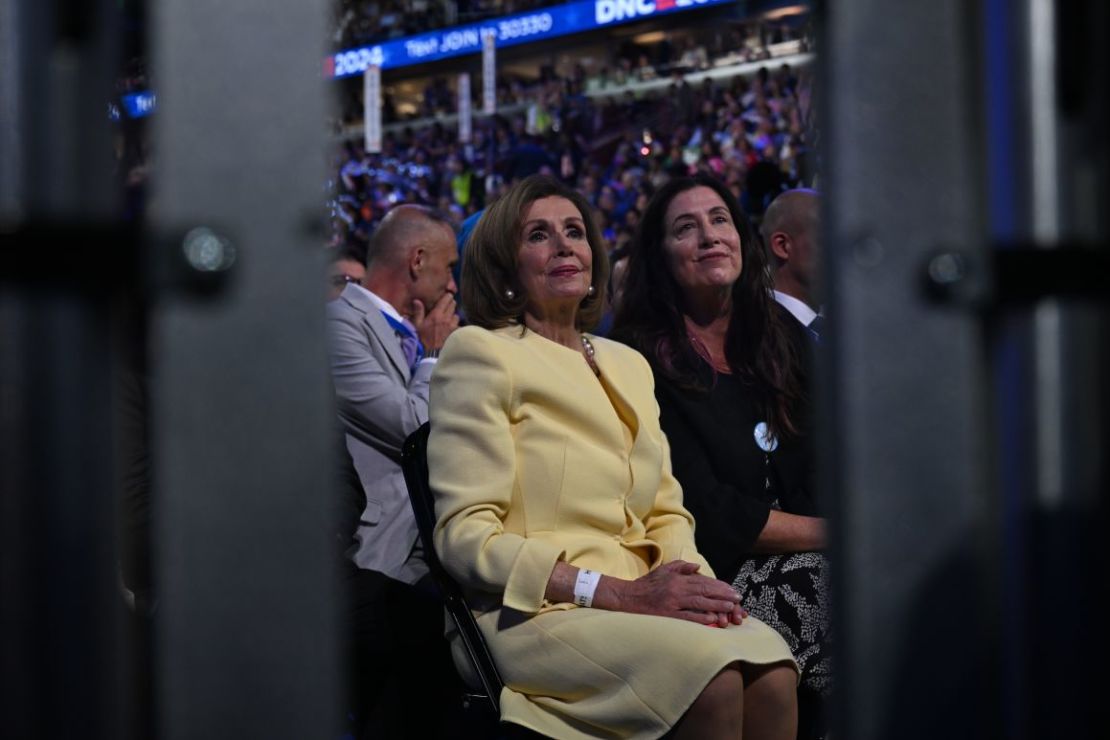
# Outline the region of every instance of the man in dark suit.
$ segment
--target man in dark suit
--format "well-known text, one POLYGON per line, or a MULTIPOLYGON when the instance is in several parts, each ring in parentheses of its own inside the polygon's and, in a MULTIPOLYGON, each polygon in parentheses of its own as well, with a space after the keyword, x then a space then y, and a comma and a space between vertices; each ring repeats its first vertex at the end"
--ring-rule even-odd
POLYGON ((458 258, 454 230, 445 216, 425 207, 407 204, 396 207, 385 216, 370 240, 363 284, 349 283, 327 307, 332 371, 340 420, 346 433, 346 445, 366 496, 346 577, 351 607, 351 665, 358 736, 389 737, 437 737, 449 702, 458 701, 458 684, 443 635, 443 610, 429 576, 400 465, 401 447, 406 437, 428 419, 428 383, 440 348, 457 323, 453 268, 458 258))
POLYGON ((783 192, 769 205, 761 223, 761 234, 774 266, 774 292, 776 301, 784 308, 819 341, 823 322, 820 312, 817 278, 821 255, 820 232, 820 198, 815 190, 797 189, 783 192))
MULTIPOLYGON (((806 382, 811 382, 816 349, 821 341, 824 318, 821 314, 818 281, 821 258, 820 227, 820 196, 815 190, 797 189, 779 194, 765 211, 760 230, 774 270, 774 294, 782 320, 787 323, 788 335, 801 360, 806 382)), ((799 690, 799 737, 824 737, 827 725, 826 699, 812 690, 799 690)), ((801 427, 806 430, 802 437, 807 445, 813 440, 808 430, 812 420, 805 418, 800 420, 801 427)))

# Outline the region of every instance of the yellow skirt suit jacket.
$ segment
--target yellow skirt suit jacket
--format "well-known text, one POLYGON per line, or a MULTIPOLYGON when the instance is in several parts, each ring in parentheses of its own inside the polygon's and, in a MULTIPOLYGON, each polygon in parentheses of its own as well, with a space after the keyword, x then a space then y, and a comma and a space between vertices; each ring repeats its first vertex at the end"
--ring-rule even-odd
POLYGON ((752 617, 723 630, 674 618, 599 610, 544 600, 547 582, 557 561, 632 580, 675 558, 698 563, 704 575, 713 573, 694 545, 692 516, 683 508, 681 489, 671 473, 668 446, 659 424, 651 370, 642 355, 623 345, 591 336, 602 377, 597 378, 581 354, 516 325, 493 331, 467 326, 450 335, 431 379, 428 463, 436 504, 435 546, 447 570, 464 586, 506 685, 501 697, 502 718, 557 738, 656 738, 668 732, 716 673, 735 660, 763 664, 793 660, 778 633, 752 617))

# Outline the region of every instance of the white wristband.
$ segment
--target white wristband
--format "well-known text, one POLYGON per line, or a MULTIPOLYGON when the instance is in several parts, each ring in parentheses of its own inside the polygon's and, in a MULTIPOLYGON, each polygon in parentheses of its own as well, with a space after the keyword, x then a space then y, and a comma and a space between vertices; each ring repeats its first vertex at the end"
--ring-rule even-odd
POLYGON ((583 607, 591 607, 595 592, 602 574, 586 569, 580 569, 577 578, 574 590, 574 603, 583 607))

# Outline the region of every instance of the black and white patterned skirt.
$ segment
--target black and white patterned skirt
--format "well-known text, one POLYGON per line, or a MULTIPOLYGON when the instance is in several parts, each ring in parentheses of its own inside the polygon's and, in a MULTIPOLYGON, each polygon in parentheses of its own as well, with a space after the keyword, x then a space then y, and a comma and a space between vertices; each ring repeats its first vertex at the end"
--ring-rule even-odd
POLYGON ((744 562, 731 586, 741 594, 741 604, 747 611, 779 632, 787 643, 801 669, 801 685, 821 695, 827 695, 831 687, 831 661, 829 641, 829 601, 828 562, 825 556, 817 551, 800 553, 751 556, 744 562))

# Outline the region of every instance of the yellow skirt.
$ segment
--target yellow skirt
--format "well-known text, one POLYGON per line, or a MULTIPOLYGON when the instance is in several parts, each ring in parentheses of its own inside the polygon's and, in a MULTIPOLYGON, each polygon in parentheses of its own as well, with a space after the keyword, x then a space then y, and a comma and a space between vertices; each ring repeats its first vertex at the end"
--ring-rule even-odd
MULTIPOLYGON (((531 617, 505 608, 479 615, 477 619, 506 685, 500 697, 502 718, 554 738, 658 738, 671 729, 707 685, 725 666, 738 661, 761 665, 785 662, 798 669, 786 644, 777 632, 751 616, 740 625, 721 629, 673 618, 583 608, 556 609, 531 617)), ((456 660, 463 657, 456 648, 456 660)))

